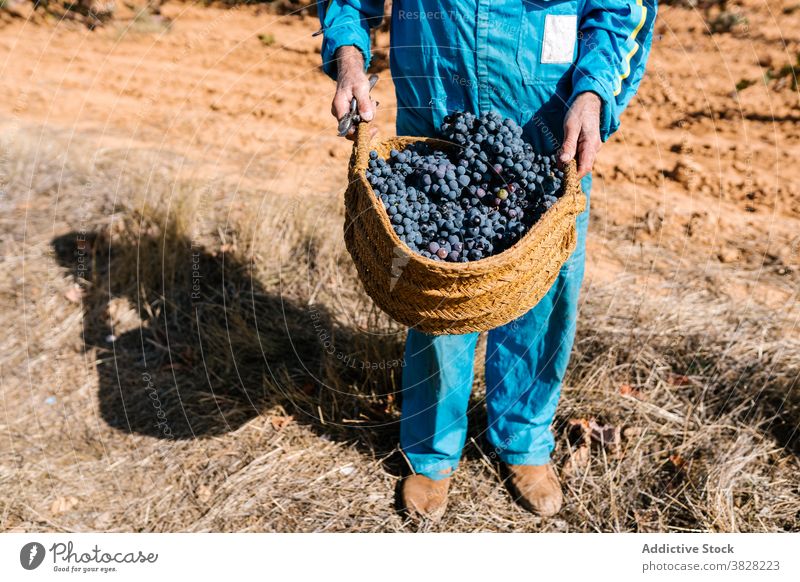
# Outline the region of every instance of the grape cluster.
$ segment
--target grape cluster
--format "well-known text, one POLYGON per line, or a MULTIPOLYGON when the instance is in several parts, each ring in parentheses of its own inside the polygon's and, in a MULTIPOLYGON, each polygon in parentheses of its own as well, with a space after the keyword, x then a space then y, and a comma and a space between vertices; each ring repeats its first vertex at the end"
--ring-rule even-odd
POLYGON ((491 112, 477 117, 471 113, 457 112, 446 116, 440 129, 443 137, 458 146, 448 153, 421 142, 411 144, 403 151, 392 150, 388 159, 383 160, 374 149, 370 154, 367 178, 386 210, 395 232, 412 250, 428 258, 439 261, 462 262, 474 261, 500 253, 514 245, 558 198, 564 173, 556 166, 555 157, 535 153, 531 145, 523 141, 521 128, 512 120, 491 112))

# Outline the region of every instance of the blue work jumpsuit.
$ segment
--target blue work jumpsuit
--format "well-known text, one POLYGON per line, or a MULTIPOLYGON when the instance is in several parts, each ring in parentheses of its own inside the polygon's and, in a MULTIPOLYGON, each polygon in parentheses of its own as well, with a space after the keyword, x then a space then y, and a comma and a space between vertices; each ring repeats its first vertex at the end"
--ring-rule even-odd
MULTIPOLYGON (((618 128, 620 116, 639 86, 651 45, 657 0, 444 0, 438 1, 394 0, 392 4, 390 65, 398 102, 397 135, 435 136, 445 114, 459 109, 479 114, 493 110, 516 121, 524 130, 524 137, 541 153, 552 153, 562 145, 564 117, 574 97, 589 90, 602 98, 601 137, 604 141, 618 128)), ((588 209, 577 218, 578 245, 546 296, 527 314, 488 333, 486 368, 487 437, 495 457, 509 464, 541 465, 548 462, 554 446, 551 426, 574 339, 579 293, 584 271, 588 209)), ((401 445, 415 472, 437 480, 449 476, 458 465, 467 432, 467 411, 473 380, 473 364, 477 333, 435 337, 410 329, 407 338, 402 385, 401 445)), ((329 0, 318 3, 324 35, 322 54, 324 72, 336 78, 335 50, 340 46, 355 45, 370 63, 369 28, 381 23, 384 0, 329 0)), ((591 175, 582 182, 588 197, 591 187, 591 175)))

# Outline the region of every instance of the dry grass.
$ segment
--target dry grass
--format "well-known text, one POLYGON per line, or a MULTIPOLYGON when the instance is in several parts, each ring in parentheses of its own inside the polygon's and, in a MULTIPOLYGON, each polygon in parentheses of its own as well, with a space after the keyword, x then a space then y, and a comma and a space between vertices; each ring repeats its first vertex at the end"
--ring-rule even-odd
POLYGON ((181 161, 66 155, 56 136, 32 142, 21 132, 3 160, 3 268, 0 277, 0 322, 7 331, 0 346, 3 445, 0 451, 0 530, 113 531, 409 531, 779 531, 800 529, 799 401, 800 343, 796 338, 797 309, 774 313, 717 296, 686 275, 680 288, 637 289, 627 280, 586 290, 573 362, 557 420, 557 459, 567 491, 567 505, 556 520, 539 520, 513 504, 499 482, 491 451, 483 441, 482 392, 478 373, 465 460, 454 481, 451 507, 442 524, 409 525, 396 510, 395 489, 406 465, 396 446, 403 331, 376 311, 361 292, 341 242, 342 208, 336 199, 238 193, 225 183, 200 184, 178 178, 181 161), (618 428, 619 442, 611 445, 587 438, 583 427, 591 420, 618 428), (244 201, 240 211, 229 214, 233 198, 244 201))

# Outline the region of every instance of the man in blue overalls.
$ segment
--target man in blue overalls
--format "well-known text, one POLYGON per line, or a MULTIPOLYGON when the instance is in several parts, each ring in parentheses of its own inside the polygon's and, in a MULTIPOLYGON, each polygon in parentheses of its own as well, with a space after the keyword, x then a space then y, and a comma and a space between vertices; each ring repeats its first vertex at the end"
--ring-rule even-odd
MULTIPOLYGON (((620 116, 640 85, 651 43, 657 0, 442 0, 438 2, 396 0, 392 2, 390 63, 398 104, 396 130, 398 135, 435 136, 445 114, 459 109, 479 114, 493 110, 523 126, 525 139, 540 153, 558 152, 562 163, 576 157, 584 191, 590 195, 592 165, 601 144, 619 127, 620 116)), ((574 338, 579 291, 584 271, 588 209, 577 219, 578 245, 546 296, 528 314, 488 333, 486 368, 487 437, 494 453, 508 468, 510 487, 522 505, 542 515, 554 515, 562 505, 561 487, 549 459, 555 444, 551 428, 574 338)), ((411 329, 407 337, 403 383, 401 445, 415 473, 403 482, 402 497, 408 511, 437 520, 445 511, 450 476, 458 465, 467 432, 467 410, 473 379, 473 363, 477 334, 432 337, 411 329)), ((362 119, 370 121, 375 113, 365 72, 370 60, 369 30, 383 19, 384 0, 321 0, 319 6, 324 35, 322 54, 324 71, 338 81, 331 111, 338 120, 348 111, 351 99, 357 98, 362 119)))

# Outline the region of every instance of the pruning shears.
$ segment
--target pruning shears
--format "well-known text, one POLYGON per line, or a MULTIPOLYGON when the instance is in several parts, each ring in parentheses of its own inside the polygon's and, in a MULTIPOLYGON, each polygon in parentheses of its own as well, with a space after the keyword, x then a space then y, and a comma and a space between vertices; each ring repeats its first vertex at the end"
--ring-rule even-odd
MULTIPOLYGON (((350 109, 339 121, 338 126, 338 136, 343 137, 347 135, 353 124, 361 121, 361 117, 358 113, 358 104, 356 98, 353 98, 351 102, 350 109)), ((377 74, 372 74, 369 78, 369 90, 370 92, 377 82, 379 78, 377 74)))

